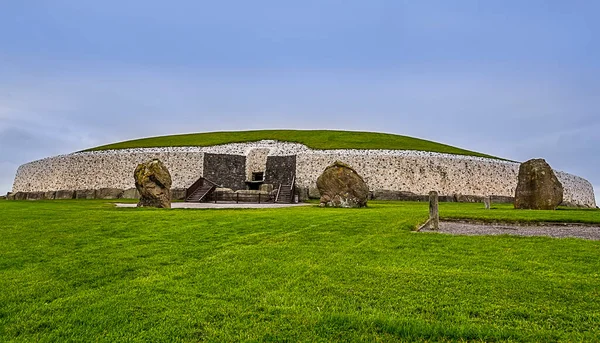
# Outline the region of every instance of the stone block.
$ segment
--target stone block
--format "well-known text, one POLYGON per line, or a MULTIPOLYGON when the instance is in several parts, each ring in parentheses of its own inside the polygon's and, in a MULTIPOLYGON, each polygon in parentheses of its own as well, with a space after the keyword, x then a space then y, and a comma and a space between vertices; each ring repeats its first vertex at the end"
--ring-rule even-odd
POLYGON ((75 192, 72 190, 60 190, 55 192, 55 199, 57 200, 61 200, 74 199, 75 195, 75 192))
POLYGON ((300 201, 302 202, 308 200, 309 198, 309 190, 307 187, 303 187, 301 188, 296 188, 296 192, 300 201))
POLYGON ((263 196, 261 195, 267 195, 267 196, 271 193, 269 192, 257 190, 239 190, 234 193, 244 194, 255 195, 261 194, 259 195, 263 196))
POLYGON ((185 200, 186 192, 187 190, 183 188, 174 188, 176 189, 171 189, 171 196, 172 200, 185 200))
POLYGON ((103 188, 96 190, 95 197, 97 199, 119 199, 123 197, 123 195, 124 191, 122 189, 114 188, 103 188))
POLYGON ((76 190, 75 193, 75 199, 95 199, 96 195, 96 190, 92 190, 76 190))
POLYGON ((553 170, 544 159, 533 159, 521 164, 519 169, 518 182, 515 194, 515 198, 514 209, 553 210, 566 199, 564 199, 564 188, 556 176, 553 170))
POLYGON ((10 192, 8 192, 6 196, 6 199, 9 200, 15 200, 14 195, 14 193, 10 192))
POLYGON ((274 190, 274 188, 273 184, 261 184, 259 190, 262 191, 270 193, 274 190))
POLYGON ((14 195, 14 200, 26 200, 27 198, 27 193, 25 192, 16 192, 14 195))
POLYGON ((139 199, 140 197, 139 191, 135 188, 129 188, 124 191, 122 197, 124 199, 139 199))
POLYGON ((44 200, 45 198, 45 192, 28 192, 27 195, 27 200, 44 200))
POLYGON ((318 188, 314 187, 310 187, 308 191, 308 197, 311 199, 320 199, 321 196, 319 192, 318 188))
POLYGON ((456 202, 467 203, 478 203, 483 202, 483 196, 470 195, 456 194, 454 196, 456 202))
POLYGON ((47 191, 46 193, 45 191, 44 197, 45 199, 50 200, 54 200, 55 198, 56 192, 54 191, 47 191))
POLYGON ((134 171, 134 178, 136 187, 140 193, 140 199, 137 206, 142 207, 171 208, 171 204, 172 196, 171 192, 172 178, 170 173, 165 164, 157 158, 155 158, 144 163, 139 164, 134 171))
POLYGON ((512 204, 514 203, 515 198, 513 197, 507 196, 503 196, 491 195, 490 198, 492 203, 512 204))

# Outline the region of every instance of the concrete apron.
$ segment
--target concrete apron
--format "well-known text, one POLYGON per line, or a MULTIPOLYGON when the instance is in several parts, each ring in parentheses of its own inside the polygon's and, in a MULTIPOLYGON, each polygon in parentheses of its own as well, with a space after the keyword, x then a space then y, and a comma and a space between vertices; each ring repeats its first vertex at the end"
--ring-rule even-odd
MULTIPOLYGON (((244 209, 261 208, 280 208, 287 207, 310 206, 315 204, 300 203, 288 204, 260 203, 262 204, 254 203, 222 203, 224 202, 216 203, 196 203, 176 202, 171 204, 172 209, 223 209, 240 208, 244 209)), ((115 203, 116 207, 129 208, 133 207, 137 207, 137 203, 115 203)))

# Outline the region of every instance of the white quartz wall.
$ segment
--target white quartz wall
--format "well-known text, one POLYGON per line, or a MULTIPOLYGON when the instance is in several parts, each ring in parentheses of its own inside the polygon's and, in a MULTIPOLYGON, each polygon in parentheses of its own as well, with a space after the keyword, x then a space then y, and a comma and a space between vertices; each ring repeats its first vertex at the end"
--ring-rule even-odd
MULTIPOLYGON (((362 176, 371 190, 387 190, 412 192, 416 194, 427 194, 434 189, 442 195, 452 195, 457 194, 485 196, 489 195, 514 196, 518 178, 519 163, 483 158, 430 153, 409 154, 399 151, 375 151, 346 150, 342 151, 323 151, 297 154, 296 186, 312 189, 316 188, 316 180, 326 167, 337 160, 350 165, 362 176)), ((564 201, 581 206, 596 207, 593 189, 589 182, 579 177, 562 172, 557 172, 557 176, 565 188, 564 201)))
POLYGON ((203 152, 136 152, 120 153, 112 151, 105 152, 88 152, 57 156, 28 163, 19 167, 13 186, 13 192, 26 192, 112 188, 128 189, 134 187, 134 171, 138 164, 157 158, 165 164, 171 174, 173 182, 172 188, 187 188, 203 174, 203 152))
MULTIPOLYGON (((519 164, 500 160, 426 152, 387 150, 312 150, 301 144, 272 141, 261 141, 249 143, 238 143, 208 147, 177 147, 113 150, 77 153, 53 157, 25 164, 18 169, 12 192, 26 192, 112 188, 126 189, 133 187, 133 172, 138 164, 157 157, 165 163, 173 178, 173 188, 187 188, 203 174, 203 161, 204 153, 247 155, 247 174, 249 179, 252 172, 264 171, 267 156, 279 156, 296 155, 296 183, 298 187, 316 189, 316 180, 325 168, 336 160, 349 164, 364 178, 371 190, 409 191, 418 194, 425 194, 434 189, 442 195, 489 195, 514 196, 518 174, 519 164)), ((596 206, 592 185, 585 179, 562 172, 556 173, 564 188, 564 200, 573 204, 592 207, 596 206)))
POLYGON ((257 172, 265 172, 267 162, 267 158, 270 152, 270 148, 254 148, 249 150, 247 154, 246 161, 246 180, 252 180, 252 173, 257 172))
POLYGON ((556 175, 563 186, 564 191, 563 196, 564 201, 576 205, 591 207, 595 207, 596 205, 594 192, 592 184, 587 180, 577 176, 560 171, 556 171, 556 175))

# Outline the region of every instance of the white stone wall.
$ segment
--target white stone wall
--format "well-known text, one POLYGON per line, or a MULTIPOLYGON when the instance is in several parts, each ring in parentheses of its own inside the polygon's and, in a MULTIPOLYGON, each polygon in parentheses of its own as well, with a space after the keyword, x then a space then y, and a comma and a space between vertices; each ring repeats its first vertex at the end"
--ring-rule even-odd
POLYGON ((252 173, 257 172, 265 172, 266 168, 267 160, 268 155, 269 157, 270 149, 268 148, 253 148, 248 151, 246 159, 246 180, 252 180, 252 173))
MULTIPOLYGON (((25 164, 18 169, 12 192, 23 192, 112 188, 133 188, 133 172, 137 164, 153 158, 160 158, 170 170, 173 180, 173 188, 187 188, 202 175, 204 153, 244 155, 249 156, 246 171, 249 179, 253 171, 264 171, 267 156, 281 156, 296 155, 296 183, 298 187, 316 188, 316 179, 328 165, 338 160, 353 166, 365 180, 371 190, 409 191, 418 194, 425 194, 434 189, 442 195, 452 195, 456 194, 485 196, 489 195, 514 196, 517 180, 519 163, 476 157, 413 151, 381 150, 312 150, 301 144, 272 141, 249 142, 207 147, 177 147, 113 150, 78 153, 53 157, 25 164)), ((556 172, 565 190, 564 200, 573 204, 592 207, 596 206, 592 185, 585 179, 562 172, 556 172)))
MULTIPOLYGON (((434 189, 442 195, 452 195, 457 194, 485 196, 489 195, 514 196, 518 179, 519 163, 475 157, 421 152, 374 150, 331 150, 297 154, 297 162, 296 183, 298 187, 304 187, 315 190, 316 180, 326 167, 337 160, 350 165, 362 176, 371 190, 381 190, 406 191, 418 194, 427 194, 434 189)), ((557 176, 565 188, 564 201, 574 204, 589 207, 596 207, 593 186, 585 179, 562 172, 557 172, 557 176)))
POLYGON ((556 175, 563 186, 564 191, 563 196, 564 201, 576 205, 591 207, 596 207, 595 197, 592 184, 588 181, 580 177, 560 171, 556 171, 556 175))
POLYGON ((102 152, 88 152, 57 156, 28 163, 19 167, 13 186, 13 192, 23 192, 112 188, 126 189, 135 187, 133 173, 138 164, 156 158, 160 159, 167 167, 172 177, 173 183, 172 188, 187 188, 201 176, 203 171, 203 152, 135 152, 121 153, 113 151, 104 151, 102 152))

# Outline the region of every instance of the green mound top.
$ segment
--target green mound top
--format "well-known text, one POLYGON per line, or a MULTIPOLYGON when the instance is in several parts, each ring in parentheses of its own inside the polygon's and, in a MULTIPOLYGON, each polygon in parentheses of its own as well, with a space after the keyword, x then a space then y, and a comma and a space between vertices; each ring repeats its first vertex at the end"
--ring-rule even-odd
POLYGON ((382 133, 346 131, 320 130, 259 130, 253 131, 210 132, 153 137, 126 141, 102 146, 86 150, 91 151, 115 149, 159 147, 196 146, 207 146, 258 141, 263 140, 274 140, 301 143, 313 149, 377 149, 426 151, 453 154, 495 158, 496 157, 422 139, 398 135, 382 133))

